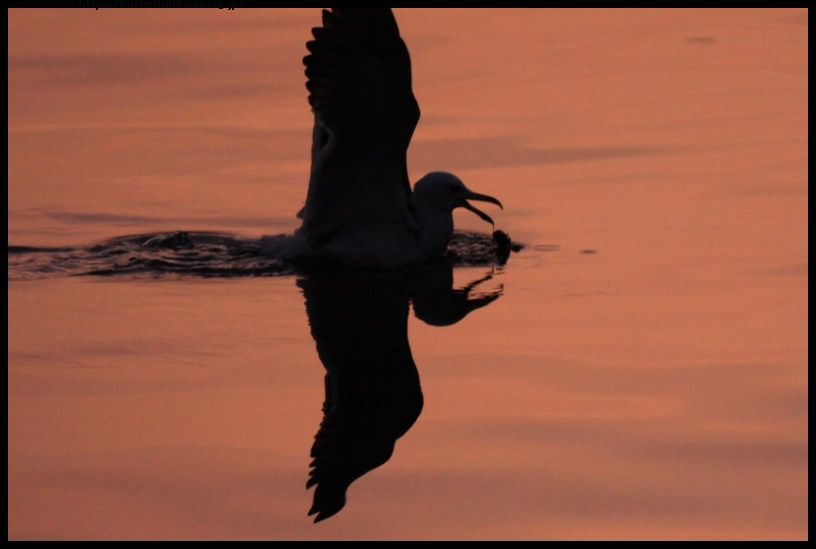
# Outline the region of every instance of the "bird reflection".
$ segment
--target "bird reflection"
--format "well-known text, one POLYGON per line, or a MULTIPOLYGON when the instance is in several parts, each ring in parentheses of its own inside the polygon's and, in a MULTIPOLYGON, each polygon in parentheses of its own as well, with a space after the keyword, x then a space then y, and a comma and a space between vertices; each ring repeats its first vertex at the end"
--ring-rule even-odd
POLYGON ((407 333, 409 301, 413 303, 415 315, 424 322, 436 326, 453 325, 474 310, 485 306, 500 297, 501 289, 483 292, 477 290, 477 286, 493 278, 491 272, 458 289, 454 288, 452 269, 447 261, 439 260, 414 271, 328 271, 306 275, 297 281, 304 294, 307 313, 320 360, 326 369, 324 415, 311 450, 312 463, 306 488, 315 487, 313 504, 309 512, 318 522, 334 515, 344 507, 348 486, 364 474, 387 462, 393 452, 396 440, 407 432, 417 419, 423 407, 423 400, 417 368, 412 356, 407 333))

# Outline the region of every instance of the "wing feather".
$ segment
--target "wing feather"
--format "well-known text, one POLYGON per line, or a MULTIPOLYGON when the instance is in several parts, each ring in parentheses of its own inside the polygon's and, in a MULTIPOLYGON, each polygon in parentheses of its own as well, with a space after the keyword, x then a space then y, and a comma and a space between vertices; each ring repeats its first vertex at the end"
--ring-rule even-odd
POLYGON ((306 44, 309 54, 304 57, 306 85, 315 120, 310 181, 301 230, 313 246, 320 246, 345 231, 355 231, 362 234, 375 228, 388 236, 389 231, 397 233, 414 224, 408 205, 410 186, 407 175, 406 152, 419 118, 419 109, 412 91, 410 57, 391 10, 386 8, 334 8, 322 11, 322 26, 312 29, 313 39, 306 44))

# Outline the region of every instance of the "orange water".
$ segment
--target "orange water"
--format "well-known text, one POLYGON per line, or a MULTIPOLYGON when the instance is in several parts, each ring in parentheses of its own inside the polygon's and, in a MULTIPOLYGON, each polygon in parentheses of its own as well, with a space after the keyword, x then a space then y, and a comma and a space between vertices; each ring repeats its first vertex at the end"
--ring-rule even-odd
MULTIPOLYGON (((408 331, 426 402, 415 426, 398 441, 392 460, 351 485, 345 510, 315 526, 306 515, 312 495, 304 489, 311 442, 322 416, 323 378, 300 294, 293 278, 210 280, 55 279, 9 283, 8 527, 10 539, 192 538, 291 539, 509 538, 516 539, 805 538, 807 523, 807 12, 803 10, 403 10, 395 13, 413 58, 414 90, 424 112, 408 157, 412 180, 431 170, 453 170, 474 190, 500 197, 506 208, 494 216, 498 226, 529 246, 488 283, 505 288, 502 298, 448 328, 431 327, 410 316, 408 331)), ((41 246, 83 244, 123 234, 161 230, 220 230, 251 236, 290 231, 305 195, 311 123, 300 61, 318 10, 16 10, 9 10, 9 244, 41 246)), ((456 212, 457 227, 487 230, 472 214, 456 212)), ((485 269, 461 269, 455 277, 460 285, 483 275, 485 269)))

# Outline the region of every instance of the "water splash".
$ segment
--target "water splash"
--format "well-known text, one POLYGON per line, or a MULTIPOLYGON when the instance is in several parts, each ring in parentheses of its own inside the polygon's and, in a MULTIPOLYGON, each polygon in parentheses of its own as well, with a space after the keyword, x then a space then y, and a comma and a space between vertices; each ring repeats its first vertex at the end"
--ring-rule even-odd
MULTIPOLYGON (((261 254, 261 241, 228 234, 204 232, 162 232, 118 237, 86 247, 41 248, 8 245, 8 280, 27 280, 58 277, 91 276, 174 277, 259 277, 292 275, 298 271, 294 265, 261 254)), ((476 233, 455 232, 447 250, 447 257, 453 266, 502 265, 511 252, 521 249, 520 245, 511 242, 505 233, 493 237, 476 233)))

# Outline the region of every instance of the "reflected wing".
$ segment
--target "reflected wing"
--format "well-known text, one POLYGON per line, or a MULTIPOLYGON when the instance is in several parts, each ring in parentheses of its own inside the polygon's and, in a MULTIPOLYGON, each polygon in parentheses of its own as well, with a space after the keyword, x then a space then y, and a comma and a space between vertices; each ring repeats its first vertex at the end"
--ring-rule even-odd
POLYGON ((411 88, 410 58, 391 10, 386 8, 336 8, 323 12, 323 25, 312 30, 315 39, 306 43, 310 53, 304 59, 310 103, 315 115, 310 184, 303 216, 303 230, 312 245, 319 245, 332 237, 335 232, 368 224, 382 230, 404 230, 412 221, 407 202, 410 191, 406 166, 406 151, 419 117, 419 110, 411 88))
POLYGON ((346 491, 352 482, 387 461, 392 455, 396 441, 413 425, 420 413, 423 401, 417 369, 412 357, 407 335, 408 291, 406 281, 399 272, 366 273, 351 271, 344 273, 316 273, 297 281, 303 291, 310 325, 320 359, 326 369, 324 415, 311 451, 312 460, 307 487, 315 487, 313 506, 309 512, 318 522, 335 514, 345 506, 346 491))

